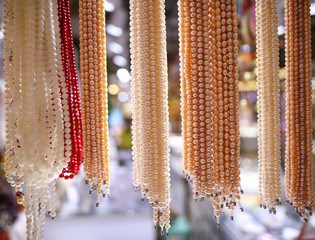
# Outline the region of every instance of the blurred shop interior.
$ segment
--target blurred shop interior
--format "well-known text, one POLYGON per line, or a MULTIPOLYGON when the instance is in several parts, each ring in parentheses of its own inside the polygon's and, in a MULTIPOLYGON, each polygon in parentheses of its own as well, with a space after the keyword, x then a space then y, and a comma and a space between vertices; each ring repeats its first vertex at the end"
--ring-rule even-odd
MULTIPOLYGON (((170 132, 171 164, 171 226, 169 239, 202 240, 239 240, 266 240, 279 239, 288 240, 300 238, 307 239, 315 239, 315 217, 305 224, 282 199, 283 205, 278 207, 276 215, 259 208, 258 190, 257 121, 256 51, 255 46, 255 0, 238 0, 239 39, 240 99, 241 157, 241 184, 244 191, 241 202, 245 210, 242 214, 237 210, 232 222, 228 216, 222 216, 220 229, 213 216, 212 204, 208 201, 195 203, 191 192, 191 188, 182 174, 182 146, 181 137, 179 56, 177 0, 166 0, 167 38, 169 90, 170 132)), ((95 208, 96 194, 89 195, 89 188, 85 183, 82 172, 72 180, 60 180, 57 187, 58 193, 58 214, 55 220, 47 218, 45 228, 45 239, 50 240, 54 239, 63 240, 75 239, 79 240, 126 239, 149 240, 166 238, 153 229, 150 204, 141 201, 141 194, 135 192, 132 183, 131 130, 129 34, 129 6, 127 0, 106 0, 106 19, 108 71, 109 109, 111 176, 111 199, 102 199, 99 207, 95 208)), ((0 239, 25 240, 25 217, 22 207, 16 204, 14 191, 5 180, 3 172, 3 164, 0 164, 0 239)), ((284 30, 284 0, 278 0, 279 28, 278 26, 279 43, 281 94, 281 106, 282 168, 284 168, 285 116, 285 67, 284 30)), ((0 38, 0 153, 4 151, 4 86, 2 34, 1 28, 0 38)), ((79 41, 78 0, 71 0, 72 23, 78 68, 79 70, 79 41)), ((315 77, 315 0, 312 0, 311 8, 312 20, 313 76, 315 77)), ((313 90, 313 115, 315 114, 315 91, 313 90)), ((313 129, 315 126, 315 117, 313 117, 313 129)), ((315 81, 313 77, 313 89, 315 81)))

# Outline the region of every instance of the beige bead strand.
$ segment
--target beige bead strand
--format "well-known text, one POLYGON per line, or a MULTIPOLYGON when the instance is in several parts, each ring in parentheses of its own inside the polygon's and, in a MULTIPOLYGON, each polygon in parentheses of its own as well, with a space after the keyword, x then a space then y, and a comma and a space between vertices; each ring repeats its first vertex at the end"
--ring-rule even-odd
POLYGON ((141 105, 140 96, 141 98, 140 89, 140 83, 139 79, 140 77, 138 68, 139 64, 138 51, 138 25, 137 23, 138 19, 137 14, 138 0, 133 0, 130 4, 130 47, 131 55, 130 53, 131 61, 131 74, 132 72, 131 81, 131 91, 132 113, 132 144, 133 166, 133 183, 137 191, 140 187, 141 183, 140 175, 141 177, 141 142, 140 138, 141 134, 141 126, 140 122, 141 118, 138 116, 141 114, 140 109, 140 103, 141 105))
POLYGON ((133 118, 132 126, 133 140, 134 181, 135 189, 141 187, 142 199, 146 198, 153 208, 153 220, 155 227, 160 226, 163 233, 164 226, 167 233, 170 226, 170 178, 168 132, 168 93, 167 70, 166 41, 165 8, 164 0, 130 0, 131 61, 133 118))
POLYGON ((281 181, 280 177, 281 173, 280 162, 280 90, 280 84, 278 75, 279 71, 279 60, 278 53, 279 51, 277 29, 278 26, 277 21, 277 0, 265 0, 267 1, 258 0, 256 4, 257 28, 256 32, 257 38, 257 64, 258 70, 257 75, 258 97, 258 119, 259 135, 258 139, 259 145, 259 182, 260 206, 269 209, 270 213, 276 213, 276 205, 280 204, 281 194, 281 181))

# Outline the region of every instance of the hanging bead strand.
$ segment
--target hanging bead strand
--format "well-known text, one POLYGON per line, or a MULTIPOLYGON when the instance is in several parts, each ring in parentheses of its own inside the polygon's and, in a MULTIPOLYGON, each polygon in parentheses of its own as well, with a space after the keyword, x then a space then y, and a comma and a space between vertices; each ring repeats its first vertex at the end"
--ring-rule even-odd
POLYGON ((108 129, 107 84, 106 61, 105 26, 105 10, 104 1, 100 0, 93 1, 89 0, 79 0, 80 36, 80 50, 82 97, 82 121, 83 125, 84 155, 84 168, 85 178, 91 189, 90 193, 95 189, 99 197, 96 204, 98 206, 101 196, 109 195, 109 159, 108 140, 109 142, 108 129))
POLYGON ((141 103, 140 99, 141 95, 140 93, 141 87, 139 79, 140 79, 139 71, 138 66, 139 66, 138 49, 139 42, 138 41, 139 36, 138 35, 138 21, 137 12, 138 0, 131 0, 130 3, 130 42, 131 74, 131 93, 132 115, 132 144, 133 166, 133 183, 137 191, 141 186, 141 139, 140 141, 141 134, 141 124, 140 122, 141 118, 139 117, 141 113, 140 105, 141 103))
POLYGON ((207 1, 201 1, 184 0, 178 2, 179 8, 180 61, 181 79, 181 100, 182 128, 184 143, 183 155, 184 159, 184 173, 193 186, 194 198, 202 200, 206 197, 214 196, 214 210, 219 224, 220 211, 226 206, 233 211, 240 198, 240 158, 239 154, 240 148, 239 138, 238 73, 237 59, 238 53, 238 26, 236 10, 236 1, 223 1, 219 0, 207 1))
POLYGON ((26 217, 26 227, 27 239, 43 239, 43 229, 46 210, 50 211, 50 215, 54 218, 56 213, 54 205, 51 201, 55 201, 55 182, 63 168, 67 166, 71 152, 64 148, 64 142, 70 138, 65 133, 70 131, 67 120, 63 126, 63 114, 69 114, 63 99, 67 99, 65 83, 60 56, 60 47, 59 30, 57 18, 57 0, 49 0, 45 2, 38 0, 28 0, 24 1, 12 0, 3 2, 4 30, 4 52, 6 99, 6 161, 5 166, 6 176, 11 185, 17 189, 18 203, 24 204, 26 217), (25 190, 23 196, 21 184, 24 184, 25 190))
POLYGON ((209 3, 202 3, 202 1, 179 1, 180 23, 180 37, 181 77, 181 86, 182 98, 181 102, 182 114, 182 127, 184 139, 184 170, 188 179, 192 181, 194 188, 194 196, 196 200, 198 197, 204 198, 207 194, 211 194, 207 190, 212 188, 212 175, 207 173, 211 171, 212 165, 209 160, 210 156, 210 126, 209 121, 210 115, 209 96, 210 86, 209 77, 210 73, 209 60, 210 56, 209 31, 209 3))
MULTIPOLYGON (((43 239, 43 228, 45 219, 46 203, 53 206, 55 186, 55 180, 64 167, 68 164, 70 154, 68 150, 64 151, 64 142, 69 138, 64 136, 64 132, 70 131, 67 127, 63 128, 63 114, 61 102, 61 98, 68 99, 65 90, 65 81, 62 71, 60 56, 60 46, 59 31, 57 19, 57 6, 55 1, 51 0, 44 2, 40 0, 27 0, 23 2, 12 0, 3 2, 4 20, 4 38, 6 97, 6 159, 5 168, 7 179, 17 191, 18 203, 24 204, 26 217, 26 227, 27 239, 43 239), (24 184, 25 190, 23 195, 21 184, 24 184), (63 88, 59 88, 58 78, 63 88)), ((50 216, 55 217, 55 208, 51 207, 50 216)), ((67 108, 63 111, 67 115, 67 108)))
POLYGON ((311 42, 310 5, 310 1, 301 1, 285 0, 285 14, 286 56, 286 122, 287 126, 286 131, 286 195, 289 203, 294 206, 297 213, 306 220, 311 213, 313 204, 312 169, 312 124, 311 93, 312 89, 311 84, 311 42))
POLYGON ((70 121, 70 131, 71 139, 67 143, 65 140, 65 148, 71 148, 71 155, 69 163, 67 167, 63 171, 60 175, 60 177, 64 177, 65 179, 72 178, 78 173, 80 165, 82 162, 82 137, 82 118, 81 113, 80 94, 78 82, 78 77, 76 68, 74 50, 72 29, 71 25, 70 10, 70 4, 69 0, 58 0, 58 17, 60 30, 61 46, 61 53, 63 65, 63 69, 65 74, 68 95, 67 104, 69 108, 69 116, 65 116, 66 119, 70 121))
POLYGON ((136 188, 141 187, 143 199, 146 198, 153 207, 153 221, 156 228, 158 224, 163 232, 164 226, 167 233, 170 226, 170 178, 168 132, 168 93, 167 70, 166 41, 165 8, 164 0, 130 0, 131 60, 133 119, 132 127, 133 137, 134 183, 136 188))
POLYGON ((280 84, 278 75, 279 73, 279 49, 277 29, 278 27, 277 4, 277 0, 265 0, 267 1, 258 0, 256 3, 257 29, 257 65, 258 71, 257 75, 258 97, 258 119, 259 135, 258 139, 259 145, 259 186, 261 207, 268 208, 271 213, 276 213, 276 204, 280 204, 281 192, 280 143, 280 84))

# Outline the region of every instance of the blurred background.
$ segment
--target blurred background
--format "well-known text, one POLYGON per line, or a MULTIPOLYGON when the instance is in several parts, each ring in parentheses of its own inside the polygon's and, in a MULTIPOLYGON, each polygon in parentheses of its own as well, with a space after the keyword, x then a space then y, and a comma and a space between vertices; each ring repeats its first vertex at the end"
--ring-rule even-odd
MULTIPOLYGON (((277 214, 273 215, 259 208, 258 190, 257 121, 256 51, 255 46, 255 0, 238 0, 239 39, 240 99, 241 156, 241 183, 245 193, 240 200, 246 212, 240 213, 238 209, 232 222, 228 216, 221 216, 221 227, 217 228, 210 201, 194 203, 191 188, 182 175, 182 141, 181 137, 179 57, 177 0, 166 0, 167 48, 168 55, 170 130, 171 166, 171 205, 172 219, 169 239, 182 240, 220 240, 229 239, 234 240, 315 239, 315 218, 310 218, 309 223, 302 223, 301 219, 285 204, 277 208, 277 214)), ((106 8, 108 75, 111 172, 111 199, 102 199, 99 208, 95 207, 96 195, 89 195, 89 188, 84 182, 82 172, 72 180, 60 180, 57 187, 58 195, 58 214, 56 220, 46 219, 45 234, 47 240, 67 240, 71 239, 82 240, 101 240, 105 239, 114 240, 135 239, 140 240, 167 239, 153 229, 151 207, 147 202, 141 202, 141 194, 135 192, 132 183, 131 128, 129 32, 129 6, 127 0, 105 0, 106 8)), ((5 182, 3 170, 4 130, 4 91, 3 54, 3 31, 1 27, 0 36, 0 150, 1 157, 0 174, 0 239, 25 240, 25 217, 22 207, 17 205, 14 190, 5 182)), ((281 102, 282 167, 284 167, 285 98, 284 93, 285 85, 284 12, 284 0, 278 0, 279 25, 278 29, 280 62, 281 102)), ((78 70, 79 68, 79 49, 78 0, 70 0, 74 38, 78 70)), ((311 0, 313 53, 315 50, 315 0, 311 0)), ((313 59, 313 76, 315 69, 313 59)), ((315 80, 313 77, 313 89, 315 80)), ((313 90, 313 101, 315 94, 313 90)))

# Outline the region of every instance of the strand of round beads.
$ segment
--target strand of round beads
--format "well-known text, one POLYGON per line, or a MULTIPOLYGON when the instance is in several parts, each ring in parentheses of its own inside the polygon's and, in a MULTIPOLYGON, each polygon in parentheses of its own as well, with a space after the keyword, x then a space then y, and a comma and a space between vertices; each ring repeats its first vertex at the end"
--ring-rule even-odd
POLYGON ((238 75, 237 57, 238 53, 238 26, 235 0, 221 1, 223 0, 201 1, 184 0, 178 2, 179 6, 180 63, 181 75, 181 100, 182 128, 184 143, 183 155, 184 159, 184 173, 193 186, 194 198, 202 200, 206 197, 214 197, 215 216, 219 224, 220 211, 226 206, 233 212, 236 204, 240 199, 240 149, 239 136, 238 75))
POLYGON ((130 0, 131 59, 133 121, 132 125, 133 139, 134 183, 136 188, 141 187, 143 200, 145 197, 153 207, 153 221, 155 226, 160 225, 163 234, 164 226, 167 233, 170 226, 170 178, 168 132, 168 93, 167 70, 166 41, 165 8, 164 0, 130 0))
POLYGON ((65 142, 65 148, 71 148, 71 156, 67 168, 63 169, 62 174, 61 172, 60 177, 64 177, 65 179, 72 178, 78 173, 80 165, 82 162, 82 150, 83 152, 82 143, 82 122, 80 100, 80 95, 78 83, 78 78, 75 61, 74 49, 73 42, 73 38, 70 15, 70 5, 69 0, 58 0, 58 12, 60 32, 61 44, 61 54, 67 89, 68 96, 67 103, 69 110, 69 116, 65 116, 70 123, 70 132, 71 138, 69 142, 65 142))
POLYGON ((82 121, 83 125, 84 155, 84 166, 85 180, 89 183, 91 188, 90 192, 96 189, 98 196, 97 207, 102 193, 105 198, 106 190, 109 198, 109 157, 108 144, 109 138, 108 134, 107 84, 106 61, 105 28, 105 10, 104 1, 100 0, 79 0, 80 42, 81 82, 82 86, 82 121))
MULTIPOLYGON (((211 12, 214 14, 210 17, 215 21, 215 30, 211 31, 211 35, 213 46, 213 62, 212 83, 215 87, 213 88, 214 92, 211 95, 212 110, 211 108, 213 126, 212 137, 218 145, 213 147, 213 162, 218 161, 218 165, 214 164, 217 168, 214 168, 215 174, 214 178, 217 185, 214 194, 223 196, 223 201, 225 198, 229 201, 226 205, 233 211, 237 202, 239 203, 241 190, 240 187, 240 145, 239 118, 238 65, 238 26, 235 0, 227 1, 215 1, 212 6, 211 12), (218 134, 216 136, 216 130, 218 130, 218 134), (218 146, 218 151, 215 150, 218 146), (217 96, 215 94, 216 90, 217 96)), ((219 215, 217 210, 216 215, 219 215)))
POLYGON ((180 43, 181 77, 181 89, 182 97, 181 101, 182 121, 182 128, 184 140, 184 169, 188 178, 192 180, 194 188, 194 196, 197 200, 198 197, 204 198, 206 195, 211 193, 206 191, 212 188, 212 173, 212 164, 210 161, 210 107, 209 103, 210 79, 209 81, 210 73, 209 63, 210 57, 209 30, 209 23, 210 3, 204 3, 201 1, 179 1, 180 23, 180 43))
POLYGON ((141 147, 141 139, 140 141, 141 133, 141 127, 140 120, 141 122, 140 113, 140 106, 141 102, 140 99, 141 95, 140 93, 141 87, 139 79, 140 79, 139 70, 138 68, 139 64, 139 58, 134 56, 138 56, 138 31, 138 27, 137 20, 138 22, 137 13, 137 0, 132 1, 134 2, 130 2, 130 42, 131 74, 131 92, 132 114, 132 144, 133 166, 133 183, 137 191, 140 187, 141 183, 141 147))
POLYGON ((280 84, 278 75, 279 71, 279 49, 277 29, 278 27, 277 4, 277 0, 265 0, 267 1, 257 0, 256 5, 257 27, 256 31, 257 39, 257 65, 258 71, 257 75, 258 97, 258 119, 259 135, 258 139, 259 145, 259 187, 261 207, 268 208, 270 212, 276 213, 276 205, 280 204, 281 194, 280 143, 280 84))
POLYGON ((67 166, 71 152, 68 148, 64 151, 64 141, 70 140, 68 135, 64 136, 64 132, 68 133, 70 131, 67 120, 63 128, 63 114, 69 114, 65 104, 67 97, 65 81, 62 70, 62 65, 60 57, 60 44, 57 14, 57 0, 51 0, 44 2, 40 0, 25 0, 22 5, 19 0, 3 1, 4 31, 4 38, 6 97, 6 158, 5 169, 8 182, 17 189, 18 203, 24 204, 26 216, 27 239, 43 239, 43 228, 46 209, 46 205, 52 206, 50 210, 50 216, 55 217, 55 206, 49 202, 54 201, 55 182, 63 168, 67 166), (25 188, 25 198, 23 193, 21 183, 25 188), (64 111, 62 111, 61 96, 63 100, 64 111), (58 78, 63 88, 59 89, 58 78))
POLYGON ((18 144, 15 140, 16 132, 15 121, 8 121, 8 119, 14 119, 17 112, 17 108, 16 104, 12 105, 14 99, 15 103, 20 101, 18 93, 19 89, 19 85, 16 85, 14 79, 16 71, 14 71, 17 64, 15 60, 17 60, 12 58, 13 51, 10 49, 14 49, 17 51, 15 42, 13 40, 14 33, 12 27, 14 22, 18 20, 13 18, 13 4, 8 1, 10 0, 4 0, 2 3, 3 12, 4 18, 3 16, 4 44, 4 70, 5 94, 6 100, 5 104, 6 126, 6 160, 4 163, 5 171, 5 175, 8 182, 12 185, 18 184, 20 186, 21 183, 17 183, 21 180, 19 179, 13 180, 13 176, 16 175, 16 168, 11 168, 11 161, 16 162, 15 155, 13 155, 11 150, 17 147, 18 144), (7 160, 10 158, 10 161, 7 160))
POLYGON ((311 93, 312 89, 311 84, 311 48, 310 1, 301 1, 285 0, 285 24, 286 46, 286 122, 287 126, 286 131, 286 190, 287 202, 294 206, 297 213, 307 221, 308 216, 312 213, 313 200, 312 173, 312 126, 311 93))

